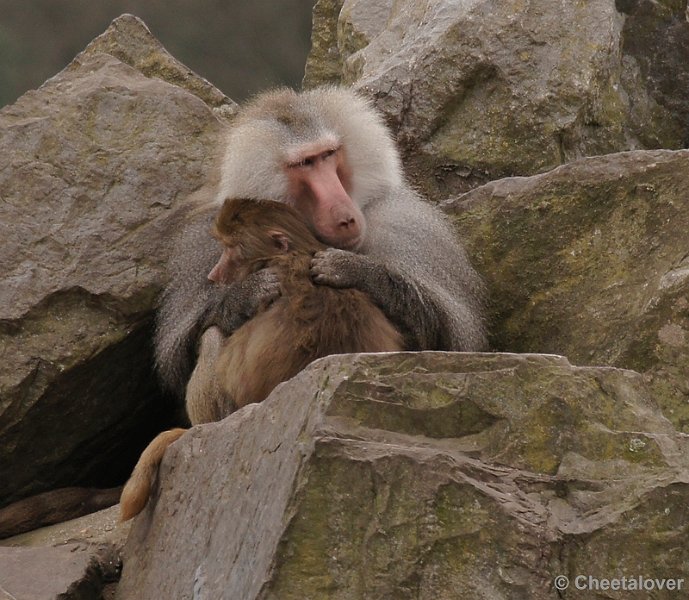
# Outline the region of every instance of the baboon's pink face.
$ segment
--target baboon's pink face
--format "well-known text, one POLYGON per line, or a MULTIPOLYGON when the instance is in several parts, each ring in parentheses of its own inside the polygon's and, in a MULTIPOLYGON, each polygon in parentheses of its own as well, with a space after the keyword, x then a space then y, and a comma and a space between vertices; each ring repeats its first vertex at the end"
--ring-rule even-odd
POLYGON ((365 230, 365 219, 360 209, 350 196, 351 188, 351 174, 343 147, 331 144, 317 143, 299 148, 299 152, 292 155, 285 169, 289 182, 289 194, 295 207, 308 221, 317 237, 327 244, 341 249, 354 250, 361 244, 365 230))

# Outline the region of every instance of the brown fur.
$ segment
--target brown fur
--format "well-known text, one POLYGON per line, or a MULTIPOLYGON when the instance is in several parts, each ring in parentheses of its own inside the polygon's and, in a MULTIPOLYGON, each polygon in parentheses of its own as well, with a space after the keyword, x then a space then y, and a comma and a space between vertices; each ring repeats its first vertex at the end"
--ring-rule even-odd
MULTIPOLYGON (((226 342, 219 355, 217 371, 223 390, 238 407, 263 400, 277 384, 294 376, 313 360, 327 355, 354 352, 382 352, 403 350, 402 335, 364 293, 353 289, 339 289, 313 284, 309 274, 312 255, 326 247, 314 237, 297 211, 282 203, 244 199, 227 199, 215 223, 215 234, 226 246, 235 246, 240 256, 235 278, 242 278, 259 268, 270 268, 277 272, 281 282, 282 294, 276 301, 236 331, 226 342)), ((218 419, 226 415, 216 414, 218 419)))
POLYGON ((221 382, 217 374, 217 361, 223 346, 225 338, 217 327, 211 327, 202 334, 200 345, 202 350, 200 354, 186 390, 186 407, 189 420, 194 424, 206 423, 219 420, 218 414, 225 416, 230 414, 238 408, 232 399, 224 391, 221 386, 221 382))
MULTIPOLYGON (((282 203, 244 199, 227 199, 215 222, 214 234, 224 246, 232 250, 236 259, 232 264, 233 273, 225 273, 224 282, 237 281, 262 268, 270 268, 279 275, 282 294, 276 301, 264 308, 223 343, 221 332, 212 326, 202 337, 198 362, 187 387, 186 402, 188 415, 193 424, 220 420, 238 408, 264 400, 276 385, 294 376, 316 358, 338 353, 398 351, 404 349, 402 335, 364 293, 353 289, 339 289, 313 284, 309 275, 311 259, 314 253, 325 248, 315 237, 295 210, 282 203)), ((127 520, 139 513, 146 504, 160 462, 167 447, 182 435, 184 429, 175 429, 158 435, 143 453, 123 491, 121 502, 121 519, 127 520)))
POLYGON ((73 519, 108 507, 117 503, 122 488, 96 489, 91 488, 69 487, 45 492, 16 502, 0 509, 0 538, 5 538, 41 527, 73 519))
POLYGON ((167 448, 188 430, 177 428, 158 434, 143 452, 123 490, 120 501, 120 517, 122 521, 126 521, 140 512, 145 506, 156 478, 159 465, 167 448))

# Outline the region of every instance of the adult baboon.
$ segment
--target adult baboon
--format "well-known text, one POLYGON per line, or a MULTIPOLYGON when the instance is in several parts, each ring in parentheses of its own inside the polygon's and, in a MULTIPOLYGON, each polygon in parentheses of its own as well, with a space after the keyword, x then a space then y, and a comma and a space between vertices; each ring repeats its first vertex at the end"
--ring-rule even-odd
POLYGON ((270 270, 259 270, 246 279, 219 286, 209 282, 206 276, 218 259, 219 251, 207 232, 211 220, 225 198, 257 198, 287 203, 303 215, 315 235, 330 248, 316 254, 311 269, 316 284, 357 289, 367 294, 404 334, 406 348, 420 350, 485 350, 486 339, 482 318, 482 284, 444 215, 419 197, 403 178, 399 155, 383 122, 371 105, 352 91, 330 86, 299 93, 284 88, 261 95, 241 110, 227 136, 217 205, 195 215, 178 240, 171 264, 171 278, 160 307, 155 344, 157 369, 165 386, 182 398, 194 367, 204 358, 203 332, 214 324, 228 337, 256 313, 258 306, 279 294, 278 280, 270 270))

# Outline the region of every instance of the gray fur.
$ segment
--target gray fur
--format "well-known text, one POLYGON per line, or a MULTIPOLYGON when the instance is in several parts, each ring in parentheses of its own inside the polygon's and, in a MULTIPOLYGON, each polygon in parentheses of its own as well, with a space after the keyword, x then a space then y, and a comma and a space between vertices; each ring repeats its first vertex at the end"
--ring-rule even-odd
POLYGON ((157 316, 157 325, 154 345, 157 370, 164 387, 182 398, 197 359, 197 345, 202 334, 208 327, 217 326, 228 336, 257 313, 259 307, 279 295, 279 282, 276 275, 267 269, 251 275, 241 282, 224 285, 211 283, 206 277, 220 256, 219 244, 210 236, 210 225, 218 209, 214 205, 208 207, 206 211, 195 213, 173 246, 177 251, 172 257, 168 266, 170 281, 163 294, 157 316))
MULTIPOLYGON (((245 109, 230 132, 217 202, 229 197, 249 197, 289 201, 280 166, 281 148, 303 142, 310 135, 335 136, 341 140, 354 175, 351 197, 360 207, 366 220, 366 235, 356 254, 343 251, 327 251, 314 259, 312 270, 316 282, 337 287, 355 287, 369 294, 388 317, 404 331, 411 349, 481 351, 488 346, 482 318, 483 286, 444 215, 420 198, 402 178, 398 154, 379 116, 366 101, 346 89, 328 88, 298 94, 285 89, 262 96, 245 109), (300 130, 286 134, 284 113, 297 115, 287 124, 300 130)), ((264 274, 241 285, 217 286, 206 278, 221 253, 217 242, 208 234, 211 216, 219 209, 219 203, 204 214, 196 214, 175 245, 179 252, 171 262, 171 281, 163 296, 156 335, 156 362, 164 385, 182 395, 195 364, 198 340, 206 327, 217 324, 228 336, 255 313, 258 306, 276 294, 276 282, 264 274)))
POLYGON ((366 293, 381 307, 388 317, 406 333, 408 345, 411 349, 473 351, 486 350, 487 344, 482 317, 484 291, 481 280, 470 264, 465 252, 442 213, 421 200, 408 186, 391 191, 386 197, 369 204, 364 211, 370 232, 358 255, 341 250, 329 249, 314 259, 312 270, 316 282, 338 287, 354 287, 366 293))

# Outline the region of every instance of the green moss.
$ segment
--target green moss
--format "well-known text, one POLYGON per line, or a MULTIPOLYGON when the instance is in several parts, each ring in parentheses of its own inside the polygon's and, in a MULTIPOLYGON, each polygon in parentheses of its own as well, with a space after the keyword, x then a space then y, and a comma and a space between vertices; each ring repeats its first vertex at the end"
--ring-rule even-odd
POLYGON ((311 464, 307 474, 297 513, 292 518, 279 549, 273 589, 277 597, 286 600, 309 598, 324 599, 333 597, 339 586, 346 585, 357 588, 357 566, 361 559, 360 553, 371 508, 375 505, 375 500, 369 467, 365 464, 325 458, 316 458, 311 464), (354 503, 359 508, 353 511, 354 503))

